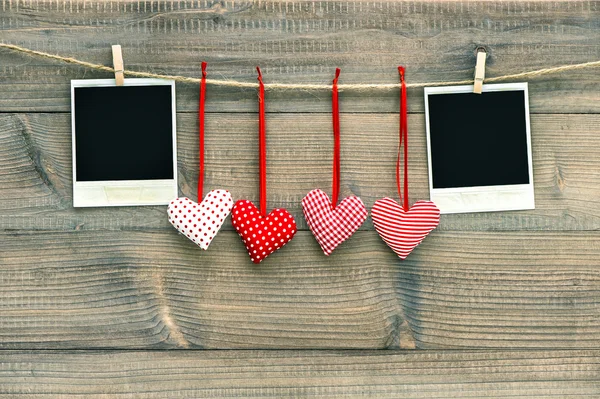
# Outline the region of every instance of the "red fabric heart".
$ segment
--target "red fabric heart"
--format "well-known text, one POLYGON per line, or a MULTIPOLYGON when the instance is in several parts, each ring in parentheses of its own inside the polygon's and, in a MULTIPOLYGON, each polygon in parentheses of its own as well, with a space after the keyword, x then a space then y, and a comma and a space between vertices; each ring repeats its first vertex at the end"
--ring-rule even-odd
POLYGON ((253 262, 257 264, 263 260, 269 255, 289 242, 294 236, 297 230, 296 223, 293 217, 287 210, 279 208, 274 209, 265 217, 261 216, 260 212, 252 202, 247 200, 239 200, 235 204, 232 210, 232 224, 242 239, 253 262))
POLYGON ((367 217, 368 213, 364 204, 360 198, 355 196, 346 197, 334 208, 329 198, 326 193, 319 189, 311 190, 303 199, 302 204, 304 215, 308 225, 317 241, 320 245, 325 255, 330 255, 336 247, 347 239, 363 224, 367 217))
POLYGON ((439 223, 440 215, 440 211, 434 203, 430 201, 418 201, 407 211, 393 199, 386 197, 375 202, 371 211, 371 216, 376 230, 380 236, 384 241, 401 259, 405 259, 412 251, 439 223))

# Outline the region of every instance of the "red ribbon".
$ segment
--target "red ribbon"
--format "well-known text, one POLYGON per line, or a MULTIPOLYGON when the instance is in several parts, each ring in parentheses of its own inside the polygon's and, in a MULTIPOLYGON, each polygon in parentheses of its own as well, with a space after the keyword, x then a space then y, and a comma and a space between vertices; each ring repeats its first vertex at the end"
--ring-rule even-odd
POLYGON ((259 179, 260 201, 260 211, 262 216, 266 218, 266 141, 266 129, 265 106, 265 91, 260 68, 256 67, 258 73, 259 91, 258 95, 259 101, 259 179))
POLYGON ((202 75, 200 87, 199 116, 199 173, 197 191, 197 198, 198 202, 202 201, 203 195, 204 169, 204 122, 205 116, 204 112, 205 104, 206 80, 207 72, 206 73, 207 62, 202 62, 201 66, 202 70, 202 75))
POLYGON ((340 179, 340 130, 339 113, 338 90, 338 79, 341 71, 340 68, 336 68, 335 77, 333 81, 332 92, 332 111, 333 123, 334 145, 333 172, 332 195, 332 205, 334 209, 337 205, 339 193, 340 179))
POLYGON ((408 138, 407 125, 408 127, 407 118, 407 99, 405 77, 405 68, 399 65, 398 69, 400 76, 401 87, 400 104, 400 120, 398 153, 396 169, 396 179, 398 192, 401 200, 403 198, 403 208, 406 213, 409 209, 408 186, 408 138), (404 140, 404 191, 403 196, 401 191, 400 176, 400 152, 404 140))

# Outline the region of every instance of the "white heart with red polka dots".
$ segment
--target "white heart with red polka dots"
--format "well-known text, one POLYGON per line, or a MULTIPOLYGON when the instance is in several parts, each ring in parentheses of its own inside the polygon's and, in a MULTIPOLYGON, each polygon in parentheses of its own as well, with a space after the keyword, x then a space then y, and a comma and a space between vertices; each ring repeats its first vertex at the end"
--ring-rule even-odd
POLYGON ((205 197, 203 201, 199 204, 185 197, 178 198, 170 202, 167 210, 170 223, 182 234, 198 245, 202 249, 206 250, 221 227, 232 209, 233 205, 233 201, 230 193, 226 190, 211 190, 205 197))

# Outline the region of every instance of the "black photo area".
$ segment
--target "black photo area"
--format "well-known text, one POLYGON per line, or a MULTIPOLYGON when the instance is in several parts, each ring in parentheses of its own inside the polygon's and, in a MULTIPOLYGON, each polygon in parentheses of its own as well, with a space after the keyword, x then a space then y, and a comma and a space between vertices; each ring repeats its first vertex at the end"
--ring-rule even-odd
POLYGON ((487 92, 480 94, 469 93, 435 94, 428 95, 431 155, 433 188, 449 188, 522 184, 529 184, 529 174, 525 101, 525 91, 511 91, 487 92))
POLYGON ((161 85, 157 86, 91 87, 75 87, 75 127, 76 177, 78 181, 139 180, 174 179, 173 160, 173 116, 171 86, 161 85))

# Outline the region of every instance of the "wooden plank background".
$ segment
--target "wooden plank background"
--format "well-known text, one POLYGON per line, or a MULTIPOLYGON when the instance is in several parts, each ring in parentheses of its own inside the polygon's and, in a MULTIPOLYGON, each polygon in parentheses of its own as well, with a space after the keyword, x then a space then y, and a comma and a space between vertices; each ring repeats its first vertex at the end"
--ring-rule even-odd
MULTIPOLYGON (((297 220, 300 232, 288 246, 257 267, 251 264, 237 235, 227 223, 206 253, 177 234, 168 224, 164 207, 73 209, 71 200, 70 79, 109 78, 108 74, 0 50, 0 397, 118 398, 331 396, 338 397, 600 397, 600 71, 577 71, 530 80, 530 93, 536 210, 443 216, 440 225, 406 261, 400 261, 377 236, 370 220, 330 257, 324 257, 302 218, 300 199, 314 187, 330 191, 332 146, 329 92, 285 91, 267 93, 269 207, 287 207, 297 220)), ((471 78, 477 45, 489 49, 487 76, 600 59, 600 1, 519 2, 509 1, 144 1, 0 0, 0 41, 110 66, 110 44, 122 44, 126 69, 199 77, 201 60, 208 60, 210 77, 256 82, 255 66, 260 64, 267 82, 329 83, 336 67, 342 68, 341 83, 397 82, 397 64, 407 65, 409 82, 456 80, 471 78)), ((394 160, 397 142, 398 92, 348 92, 341 93, 342 163, 342 195, 358 194, 370 209, 375 199, 395 194, 394 160)), ((208 87, 206 151, 206 188, 228 188, 238 198, 258 199, 256 91, 208 87)), ((198 87, 178 83, 177 90, 180 193, 194 198, 198 164, 196 115, 198 87)), ((409 90, 410 173, 411 201, 428 198, 422 88, 409 90)))

